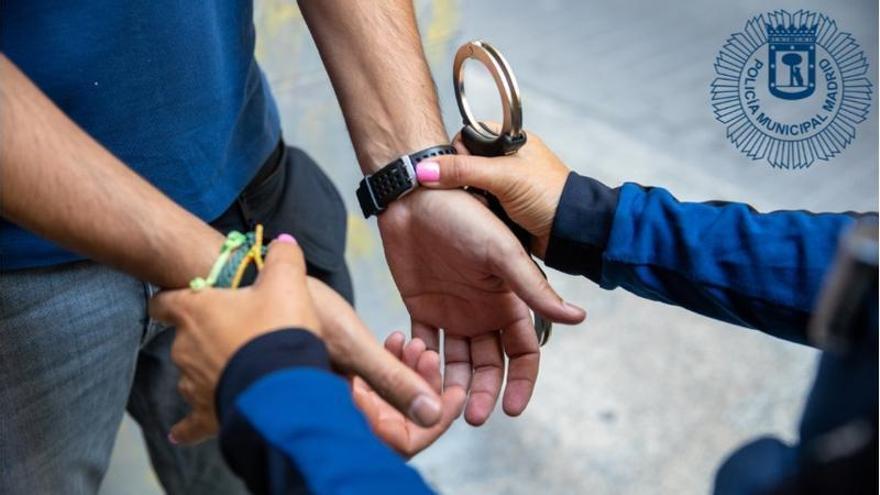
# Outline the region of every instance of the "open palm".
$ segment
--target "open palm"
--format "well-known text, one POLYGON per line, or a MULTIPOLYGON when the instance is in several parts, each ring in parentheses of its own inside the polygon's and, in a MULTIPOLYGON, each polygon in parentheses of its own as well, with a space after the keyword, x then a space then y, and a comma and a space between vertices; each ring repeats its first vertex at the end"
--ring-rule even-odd
POLYGON ((429 349, 439 350, 439 329, 445 332, 444 350, 446 362, 445 386, 456 385, 471 390, 465 416, 470 424, 482 424, 490 415, 500 393, 505 365, 505 354, 510 359, 503 405, 506 414, 517 415, 523 411, 532 393, 538 372, 539 347, 529 313, 529 307, 553 321, 570 324, 583 321, 584 311, 567 304, 553 291, 511 232, 484 205, 464 191, 432 191, 422 190, 393 204, 379 219, 387 261, 404 302, 411 316, 413 336, 425 341, 429 349))

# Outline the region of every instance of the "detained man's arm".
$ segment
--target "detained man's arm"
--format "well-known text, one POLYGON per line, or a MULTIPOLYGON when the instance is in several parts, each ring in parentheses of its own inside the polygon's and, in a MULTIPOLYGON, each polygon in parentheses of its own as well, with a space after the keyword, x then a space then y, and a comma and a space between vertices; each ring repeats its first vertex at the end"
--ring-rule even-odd
MULTIPOLYGON (((0 215, 67 248, 163 287, 172 288, 185 287, 193 277, 206 274, 218 255, 224 236, 177 205, 123 164, 70 120, 4 56, 0 53, 0 215)), ((426 397, 419 405, 430 410, 420 416, 425 425, 435 424, 441 417, 439 398, 426 383, 379 345, 365 329, 338 324, 338 315, 328 314, 326 318, 331 355, 347 371, 359 375, 386 399, 404 412, 416 413, 412 405, 417 396, 426 397)))
MULTIPOLYGON (((565 305, 543 278, 512 234, 479 202, 463 191, 417 191, 394 203, 378 219, 388 264, 412 320, 413 336, 422 338, 431 349, 439 349, 438 329, 445 329, 446 386, 460 386, 471 391, 465 418, 474 425, 486 421, 498 397, 504 375, 504 352, 510 357, 503 410, 514 415, 523 412, 537 377, 539 352, 527 305, 554 321, 573 323, 585 318, 581 309, 565 305)), ((438 107, 437 96, 423 52, 411 0, 299 0, 301 8, 335 88, 362 171, 370 174, 399 156, 448 142, 438 107)))
POLYGON ((78 253, 107 264, 163 287, 183 287, 195 276, 207 273, 223 241, 222 235, 172 201, 132 171, 70 120, 4 55, 0 54, 0 216, 78 253))

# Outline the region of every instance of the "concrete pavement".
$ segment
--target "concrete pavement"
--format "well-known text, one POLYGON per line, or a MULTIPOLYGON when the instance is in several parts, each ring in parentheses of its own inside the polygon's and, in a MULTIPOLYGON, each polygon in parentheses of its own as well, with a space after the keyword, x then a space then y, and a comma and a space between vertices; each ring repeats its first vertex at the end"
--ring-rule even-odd
MULTIPOLYGON (((708 96, 715 57, 729 34, 741 30, 749 17, 772 8, 809 8, 834 16, 842 30, 851 32, 868 55, 871 82, 877 84, 877 3, 866 0, 846 2, 819 1, 766 3, 758 1, 603 2, 512 0, 487 2, 417 1, 426 48, 439 88, 449 130, 460 126, 451 86, 451 58, 458 45, 470 39, 485 38, 503 51, 517 73, 524 97, 524 125, 542 136, 572 168, 613 185, 626 181, 665 186, 683 200, 719 199, 745 201, 760 209, 877 210, 878 161, 876 100, 855 141, 837 158, 800 171, 774 170, 765 162, 751 162, 726 141, 724 127, 714 120, 708 96)), ((589 309, 588 322, 573 328, 559 328, 543 354, 540 381, 531 405, 521 418, 506 418, 499 409, 486 426, 474 429, 460 422, 433 447, 412 462, 443 493, 658 493, 697 494, 709 491, 714 470, 728 452, 748 439, 769 434, 792 440, 817 356, 813 351, 617 291, 603 291, 586 281, 552 274, 550 279, 563 295, 589 309)), ((344 195, 351 213, 348 252, 361 314, 380 337, 409 324, 387 269, 374 223, 360 219, 353 192, 359 177, 339 110, 314 46, 292 1, 268 0, 258 3, 259 56, 276 93, 288 141, 309 151, 326 169, 344 195)), ((146 464, 136 425, 125 419, 102 494, 155 493, 159 489, 146 464)), ((493 87, 487 79, 474 79, 468 87, 474 99, 495 99, 493 87)))

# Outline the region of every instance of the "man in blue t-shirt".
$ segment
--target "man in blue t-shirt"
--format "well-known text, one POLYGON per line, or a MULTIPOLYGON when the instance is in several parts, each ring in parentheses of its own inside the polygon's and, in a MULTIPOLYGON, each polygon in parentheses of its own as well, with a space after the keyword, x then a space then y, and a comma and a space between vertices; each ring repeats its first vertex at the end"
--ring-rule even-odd
MULTIPOLYGON (((351 297, 351 287, 342 256, 344 217, 336 190, 303 152, 283 146, 277 111, 267 84, 253 56, 254 32, 251 1, 227 2, 11 0, 0 5, 0 214, 0 271, 0 493, 95 493, 104 473, 123 411, 127 409, 141 426, 159 479, 168 493, 238 493, 244 488, 228 473, 212 443, 183 448, 168 440, 196 438, 205 428, 195 420, 176 424, 188 412, 176 389, 178 373, 168 357, 173 332, 147 317, 147 301, 161 287, 182 287, 212 266, 226 229, 249 229, 260 220, 271 233, 291 232, 301 241, 309 273, 351 297), (27 169, 42 177, 38 187, 7 200, 1 188, 20 186, 18 172, 27 169)), ((557 321, 579 322, 584 312, 563 303, 542 278, 513 235, 476 200, 463 191, 417 191, 388 207, 378 220, 386 257, 413 323, 413 333, 437 350, 440 328, 445 329, 446 384, 471 390, 465 417, 471 424, 483 424, 497 401, 505 371, 505 352, 510 355, 503 405, 507 414, 520 414, 530 397, 538 370, 538 344, 528 316, 528 306, 557 321)), ((404 154, 448 142, 409 0, 354 2, 346 0, 299 1, 337 93, 363 173, 372 173, 404 154)), ((413 400, 411 413, 430 424, 440 420, 439 403, 413 400)))

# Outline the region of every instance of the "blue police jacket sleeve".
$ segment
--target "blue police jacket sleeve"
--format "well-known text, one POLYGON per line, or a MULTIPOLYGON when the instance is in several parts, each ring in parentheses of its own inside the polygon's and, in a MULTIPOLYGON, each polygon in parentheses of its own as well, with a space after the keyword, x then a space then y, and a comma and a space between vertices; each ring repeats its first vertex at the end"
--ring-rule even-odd
POLYGON ((225 459, 236 474, 243 478, 251 492, 261 494, 313 493, 318 494, 356 493, 361 494, 413 493, 432 493, 416 471, 372 434, 367 423, 352 401, 348 384, 330 371, 329 357, 323 343, 309 331, 288 329, 270 333, 254 339, 236 353, 225 368, 218 386, 215 399, 221 425, 220 444, 225 459))
POLYGON ((680 306, 715 319, 763 331, 778 337, 801 343, 806 342, 806 326, 826 271, 830 268, 841 234, 856 221, 853 213, 817 214, 804 211, 783 211, 759 213, 746 204, 717 202, 697 203, 679 202, 665 189, 644 187, 631 183, 612 189, 595 180, 572 173, 567 180, 556 214, 545 258, 547 265, 569 273, 584 275, 608 290, 619 287, 646 298, 680 306))

